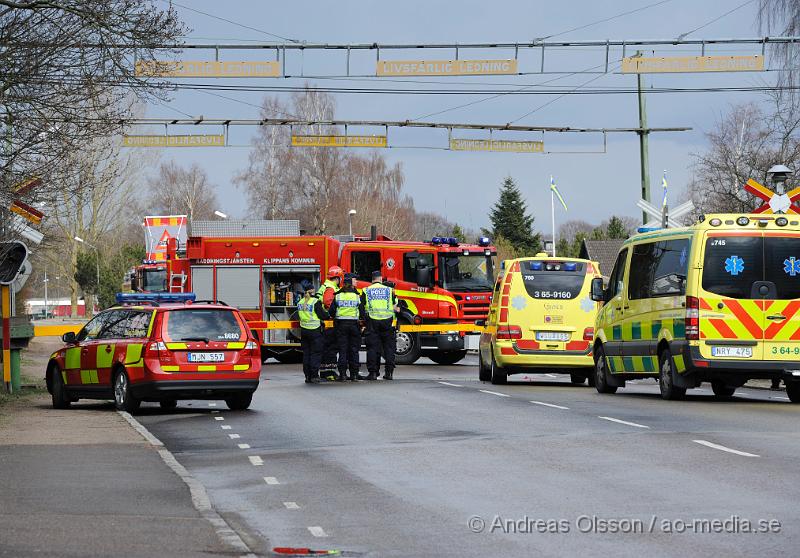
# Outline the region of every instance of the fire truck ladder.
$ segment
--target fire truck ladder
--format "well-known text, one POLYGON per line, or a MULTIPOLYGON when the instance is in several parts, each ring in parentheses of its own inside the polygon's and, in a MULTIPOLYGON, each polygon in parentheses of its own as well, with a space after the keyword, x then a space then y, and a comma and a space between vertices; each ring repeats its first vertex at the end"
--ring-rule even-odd
POLYGON ((185 292, 185 288, 186 282, 187 277, 185 273, 171 273, 169 283, 169 293, 175 293, 173 292, 181 293, 185 292))

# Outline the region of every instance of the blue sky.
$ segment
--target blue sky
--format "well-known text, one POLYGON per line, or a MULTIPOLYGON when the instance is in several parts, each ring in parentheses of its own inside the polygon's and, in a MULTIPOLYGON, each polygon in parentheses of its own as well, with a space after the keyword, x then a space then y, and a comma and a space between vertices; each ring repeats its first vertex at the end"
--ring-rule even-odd
MULTIPOLYGON (((183 0, 180 4, 274 34, 310 42, 361 43, 515 42, 557 34, 558 39, 571 40, 672 38, 713 21, 688 37, 702 39, 758 36, 755 1, 716 21, 721 15, 742 3, 728 0, 669 0, 641 11, 566 34, 561 32, 653 3, 657 0, 542 2, 521 1, 459 2, 412 1, 388 2, 346 0, 290 2, 183 0)), ((639 216, 636 204, 640 190, 638 140, 635 134, 610 134, 606 154, 549 154, 471 153, 407 148, 411 146, 445 146, 448 135, 442 130, 389 130, 388 160, 403 163, 407 190, 419 209, 433 209, 472 229, 487 225, 487 214, 504 176, 511 175, 521 187, 539 230, 550 231, 549 175, 553 174, 570 208, 567 214, 558 208, 557 223, 571 218, 599 222, 613 214, 639 216)), ((691 155, 705 148, 704 134, 733 104, 763 100, 758 93, 684 93, 647 96, 649 126, 690 126, 691 132, 650 135, 650 166, 653 197, 658 199, 662 172, 666 168, 673 201, 684 188, 690 175, 691 155)), ((566 96, 520 120, 518 124, 587 127, 637 127, 636 94, 566 96)), ((232 130, 229 142, 239 147, 213 148, 180 148, 163 151, 162 159, 203 166, 218 189, 221 210, 235 217, 246 216, 245 197, 231 182, 234 175, 246 167, 252 128, 232 130)), ((487 95, 336 95, 339 119, 406 120, 477 100, 487 95)), ((223 92, 241 102, 230 101, 200 92, 177 92, 167 106, 154 104, 146 108, 148 117, 180 117, 180 112, 212 118, 255 118, 259 110, 242 102, 259 105, 265 93, 223 92)), ((509 95, 431 117, 430 121, 507 123, 555 99, 555 95, 509 95)), ((273 42, 273 37, 175 6, 192 30, 186 42, 273 42)), ((647 75, 645 84, 656 87, 753 85, 774 82, 776 72, 725 74, 647 75)), ((449 88, 468 83, 477 87, 540 83, 560 75, 431 78, 449 88)), ((264 78, 260 80, 194 80, 235 84, 284 85, 308 83, 356 87, 409 85, 378 80, 344 81, 264 78)), ((548 151, 602 151, 602 136, 548 134, 544 139, 548 151)), ((580 69, 604 62, 603 52, 548 51, 547 67, 580 69)), ((302 61, 304 73, 331 72, 332 66, 344 69, 344 54, 307 53, 302 61)), ((636 76, 614 73, 593 81, 590 86, 635 88, 636 76)), ((453 58, 453 51, 399 52, 385 52, 384 59, 453 58)), ((353 55, 351 67, 354 72, 374 72, 374 55, 353 55)), ((512 58, 514 51, 461 51, 460 58, 512 58)), ((521 53, 520 71, 536 71, 539 66, 539 52, 521 53)), ((594 76, 563 76, 550 85, 576 87, 594 76)), ((729 46, 727 50, 709 48, 706 54, 756 54, 760 51, 729 46)), ((221 59, 259 59, 259 52, 222 53, 221 59)), ((502 135, 506 139, 540 139, 540 135, 502 135)), ((192 53, 183 59, 203 59, 214 54, 192 53)), ((300 66, 299 54, 287 60, 296 71, 300 66)), ((484 134, 465 134, 461 137, 488 137, 484 134)), ((682 54, 658 50, 655 55, 682 54)), ((288 101, 290 93, 275 94, 288 101)))

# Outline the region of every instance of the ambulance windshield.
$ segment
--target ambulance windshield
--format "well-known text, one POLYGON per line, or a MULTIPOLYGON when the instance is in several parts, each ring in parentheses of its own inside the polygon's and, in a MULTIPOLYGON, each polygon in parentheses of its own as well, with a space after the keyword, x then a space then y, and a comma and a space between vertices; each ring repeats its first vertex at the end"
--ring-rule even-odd
POLYGON ((491 291, 493 286, 493 272, 491 256, 487 256, 483 253, 471 253, 467 255, 454 253, 441 255, 440 274, 443 288, 453 291, 491 291))

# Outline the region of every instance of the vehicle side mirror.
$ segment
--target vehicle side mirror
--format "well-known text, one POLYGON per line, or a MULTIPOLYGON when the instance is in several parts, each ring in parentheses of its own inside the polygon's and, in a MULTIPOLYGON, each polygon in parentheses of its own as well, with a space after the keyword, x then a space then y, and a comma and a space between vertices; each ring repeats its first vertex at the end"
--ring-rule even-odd
POLYGON ((594 278, 591 283, 591 299, 597 302, 601 302, 605 301, 605 294, 603 282, 603 278, 594 278))
POLYGON ((426 266, 424 267, 417 267, 416 270, 416 277, 415 277, 417 285, 419 286, 428 288, 432 286, 431 268, 426 266))
POLYGON ((69 331, 71 332, 67 332, 62 335, 62 340, 63 342, 68 344, 72 344, 76 343, 77 338, 75 332, 69 331))

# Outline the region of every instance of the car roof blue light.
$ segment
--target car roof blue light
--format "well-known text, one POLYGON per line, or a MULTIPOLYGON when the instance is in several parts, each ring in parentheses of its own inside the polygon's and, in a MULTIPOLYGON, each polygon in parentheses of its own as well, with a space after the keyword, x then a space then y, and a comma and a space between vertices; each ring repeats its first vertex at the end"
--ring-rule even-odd
POLYGON ((183 303, 193 301, 196 299, 195 293, 192 292, 188 293, 116 293, 116 299, 117 303, 122 304, 126 303, 130 304, 135 303, 153 302, 162 303, 183 303))
POLYGON ((564 265, 564 270, 567 271, 575 271, 578 267, 576 263, 574 262, 565 262, 564 265))

